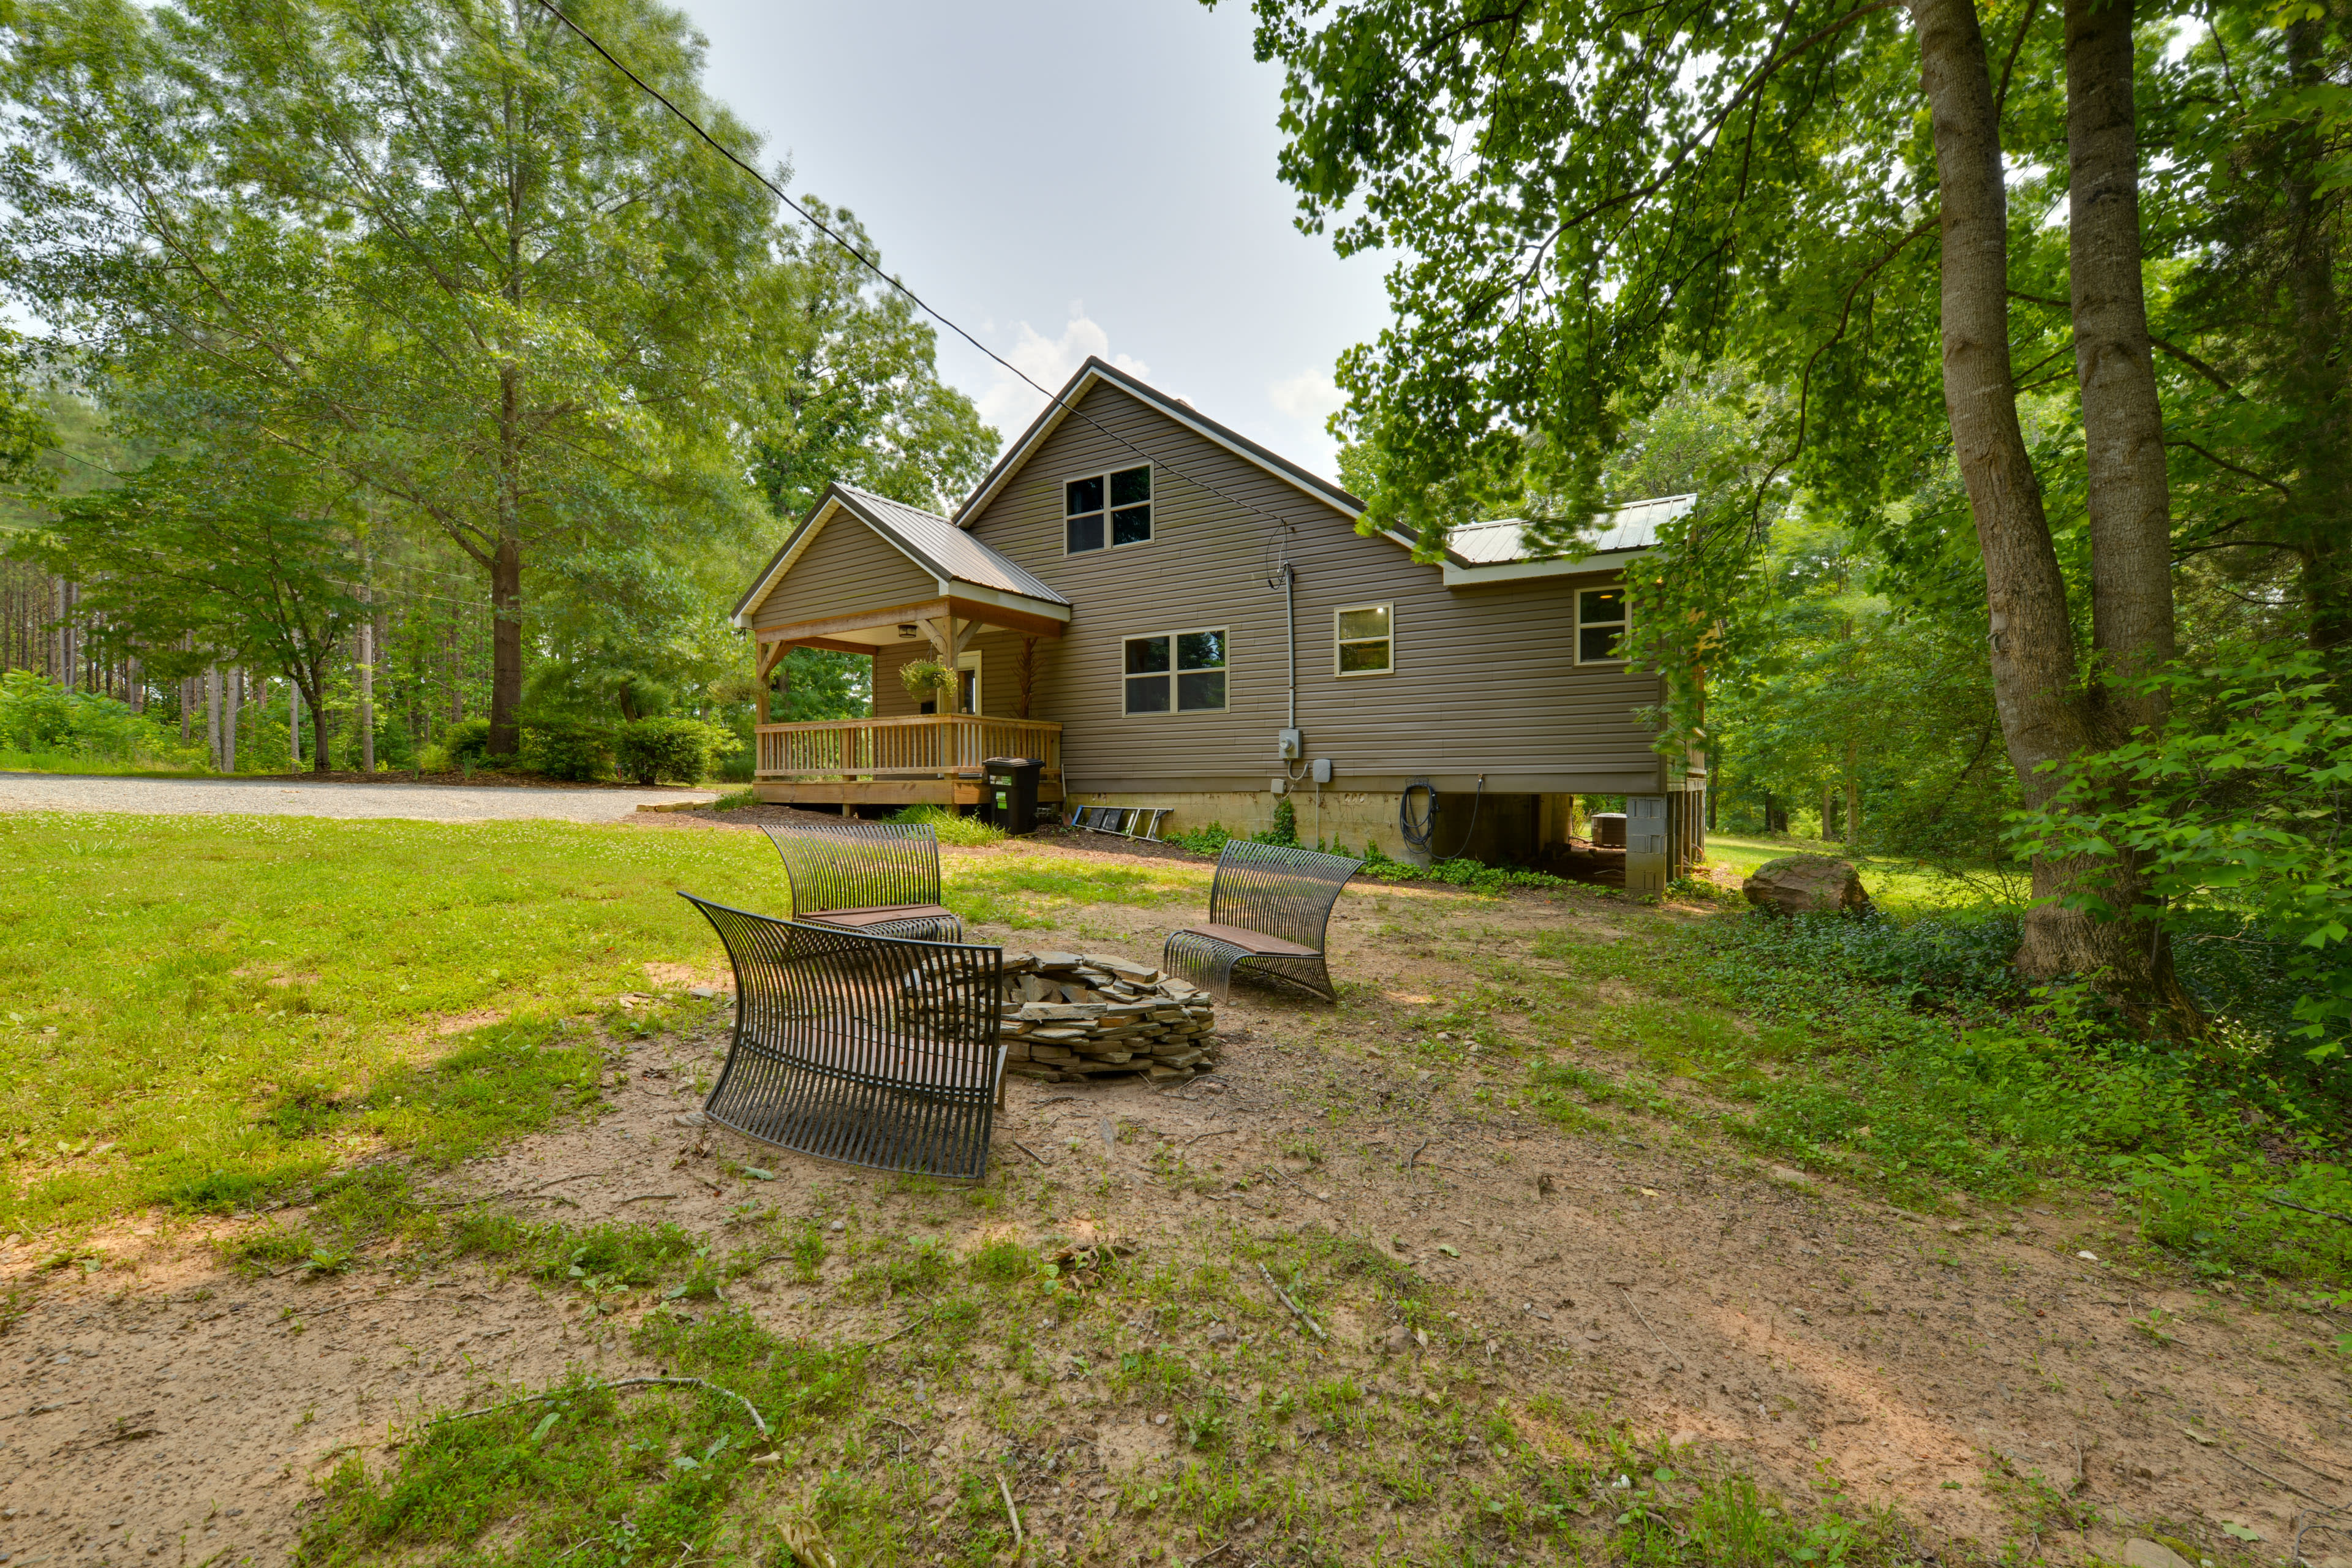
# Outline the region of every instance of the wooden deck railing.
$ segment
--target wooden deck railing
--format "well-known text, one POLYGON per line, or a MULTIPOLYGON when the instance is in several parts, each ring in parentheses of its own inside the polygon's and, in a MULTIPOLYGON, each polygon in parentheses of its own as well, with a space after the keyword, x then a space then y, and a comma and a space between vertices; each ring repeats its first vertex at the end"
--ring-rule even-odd
POLYGON ((764 725, 757 727, 757 778, 845 778, 911 779, 978 770, 985 758, 1023 755, 1043 760, 1045 777, 1059 778, 1061 725, 1057 722, 971 715, 917 715, 902 717, 764 725))

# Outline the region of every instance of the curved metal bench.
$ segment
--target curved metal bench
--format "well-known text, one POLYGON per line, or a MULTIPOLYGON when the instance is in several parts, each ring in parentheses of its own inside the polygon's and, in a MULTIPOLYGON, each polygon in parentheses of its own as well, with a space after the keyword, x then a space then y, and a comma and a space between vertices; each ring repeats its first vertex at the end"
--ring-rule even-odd
POLYGON ((782 857, 792 889, 794 919, 852 928, 879 935, 951 942, 962 942, 961 921, 942 905, 937 837, 929 825, 845 821, 841 824, 762 824, 782 857))
POLYGON ((1327 1000, 1337 1002, 1324 952, 1329 917, 1339 892, 1364 862, 1296 847, 1234 839, 1224 845, 1211 891, 1208 922, 1171 931, 1163 947, 1163 968, 1181 973, 1222 1001, 1228 998, 1236 970, 1285 982, 1327 1000))
POLYGON ((680 893, 710 921, 727 949, 736 976, 736 1024, 725 1065, 703 1108, 710 1121, 764 1143, 867 1168, 977 1180, 986 1173, 993 1110, 1002 1106, 1004 1050, 1000 1041, 1003 977, 1001 948, 912 941, 814 923, 779 921, 680 893))

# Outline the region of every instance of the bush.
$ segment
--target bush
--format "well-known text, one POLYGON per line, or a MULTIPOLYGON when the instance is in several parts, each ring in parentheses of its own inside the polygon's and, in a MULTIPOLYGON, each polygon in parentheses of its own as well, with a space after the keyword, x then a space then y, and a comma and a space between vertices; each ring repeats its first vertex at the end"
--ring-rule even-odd
POLYGON ((601 728, 576 721, 551 720, 526 726, 522 731, 520 761, 524 770, 545 777, 577 782, 591 782, 607 777, 613 765, 613 750, 601 728))
POLYGON ((469 768, 485 766, 488 760, 489 721, 486 718, 476 718, 460 721, 444 733, 440 745, 451 765, 469 768))
POLYGON ((78 760, 160 767, 203 768, 209 763, 205 746, 181 747, 175 733, 111 698, 72 690, 28 671, 11 671, 0 676, 0 752, 19 754, 36 765, 70 765, 78 760))
POLYGON ((620 773, 639 784, 649 785, 664 780, 690 784, 698 783, 719 760, 740 749, 741 743, 727 728, 683 716, 655 716, 637 720, 621 727, 614 745, 620 773))

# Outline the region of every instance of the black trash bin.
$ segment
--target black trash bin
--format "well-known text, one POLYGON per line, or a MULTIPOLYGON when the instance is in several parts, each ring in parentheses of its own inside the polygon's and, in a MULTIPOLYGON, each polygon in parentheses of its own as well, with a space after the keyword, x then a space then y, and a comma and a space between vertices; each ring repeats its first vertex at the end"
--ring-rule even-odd
POLYGON ((982 765, 985 775, 981 816, 1013 836, 1031 833, 1035 822, 1040 778, 1044 763, 1040 759, 1019 757, 986 758, 982 765))

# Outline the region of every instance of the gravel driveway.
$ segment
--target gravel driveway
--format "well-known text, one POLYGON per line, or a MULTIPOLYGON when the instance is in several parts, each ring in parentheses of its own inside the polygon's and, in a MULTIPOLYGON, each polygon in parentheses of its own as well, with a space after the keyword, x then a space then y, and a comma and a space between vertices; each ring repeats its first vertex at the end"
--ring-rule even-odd
POLYGON ((454 822, 546 819, 594 823, 628 819, 639 805, 715 800, 712 792, 675 788, 614 789, 447 786, 404 784, 298 783, 276 779, 152 779, 0 773, 0 811, 95 811, 152 815, 279 815, 344 818, 389 818, 454 822))

